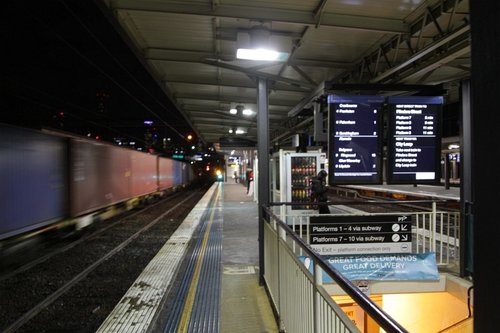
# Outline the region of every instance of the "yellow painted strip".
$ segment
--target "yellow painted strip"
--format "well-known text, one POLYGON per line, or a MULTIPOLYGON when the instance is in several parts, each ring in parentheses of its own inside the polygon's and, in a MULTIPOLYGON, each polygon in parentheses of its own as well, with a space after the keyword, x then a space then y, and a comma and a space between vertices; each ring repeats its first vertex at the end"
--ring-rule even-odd
MULTIPOLYGON (((216 209, 212 209, 209 222, 205 231, 204 237, 191 282, 185 304, 184 305, 179 325, 177 331, 179 333, 186 333, 188 328, 189 322, 191 315, 195 297, 199 279, 202 265, 204 258, 205 251, 207 246, 208 240, 213 222, 215 211, 216 209)), ((213 206, 215 208, 217 203, 220 198, 220 186, 213 206)))

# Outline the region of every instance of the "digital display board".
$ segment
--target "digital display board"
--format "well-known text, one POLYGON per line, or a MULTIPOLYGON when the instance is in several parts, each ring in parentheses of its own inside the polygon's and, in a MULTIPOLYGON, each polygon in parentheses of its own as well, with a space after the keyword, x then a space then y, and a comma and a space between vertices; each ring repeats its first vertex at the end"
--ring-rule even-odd
POLYGON ((440 179, 441 118, 441 112, 443 101, 443 96, 396 96, 388 98, 389 120, 388 163, 388 183, 416 184, 421 183, 437 183, 440 179))
POLYGON ((382 180, 381 174, 382 131, 381 108, 385 98, 381 96, 342 96, 328 95, 329 113, 329 185, 348 184, 380 184, 382 180))

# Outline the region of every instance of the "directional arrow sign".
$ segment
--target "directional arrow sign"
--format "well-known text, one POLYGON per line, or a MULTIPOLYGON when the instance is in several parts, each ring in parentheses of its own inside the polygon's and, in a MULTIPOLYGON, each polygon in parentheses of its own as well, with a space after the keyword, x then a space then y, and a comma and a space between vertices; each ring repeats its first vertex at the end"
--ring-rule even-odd
POLYGON ((380 215, 360 216, 347 215, 343 216, 313 216, 310 218, 309 231, 309 242, 320 254, 360 254, 383 253, 407 253, 411 252, 411 216, 405 215, 396 216, 394 215, 380 215))

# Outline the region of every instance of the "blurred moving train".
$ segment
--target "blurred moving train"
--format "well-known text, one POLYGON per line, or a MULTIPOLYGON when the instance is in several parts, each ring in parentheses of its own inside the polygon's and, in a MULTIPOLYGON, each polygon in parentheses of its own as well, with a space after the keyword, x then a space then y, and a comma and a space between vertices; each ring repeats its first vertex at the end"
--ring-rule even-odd
POLYGON ((188 163, 120 147, 98 141, 56 133, 39 131, 0 124, 0 249, 15 238, 38 234, 46 230, 70 225, 79 230, 97 219, 102 219, 113 210, 129 209, 139 202, 186 185, 193 181, 193 171, 188 163))

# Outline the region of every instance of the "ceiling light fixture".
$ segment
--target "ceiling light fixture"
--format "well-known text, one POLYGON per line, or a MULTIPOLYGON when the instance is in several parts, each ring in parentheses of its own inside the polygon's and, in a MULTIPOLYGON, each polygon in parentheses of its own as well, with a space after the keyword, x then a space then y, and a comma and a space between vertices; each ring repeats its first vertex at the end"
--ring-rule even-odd
POLYGON ((271 32, 269 28, 262 25, 258 25, 251 28, 246 35, 240 34, 237 37, 237 41, 238 45, 236 54, 236 58, 239 59, 259 61, 280 61, 284 62, 288 59, 289 53, 285 52, 277 51, 277 49, 282 49, 282 45, 277 45, 276 40, 271 41, 271 32))
POLYGON ((241 104, 239 104, 229 110, 230 114, 237 115, 241 115, 250 116, 254 114, 253 110, 249 108, 247 108, 243 105, 241 104))
POLYGON ((280 52, 272 50, 266 49, 254 49, 238 48, 236 55, 237 59, 249 60, 260 61, 278 61, 285 62, 288 58, 288 53, 284 52, 280 52))

